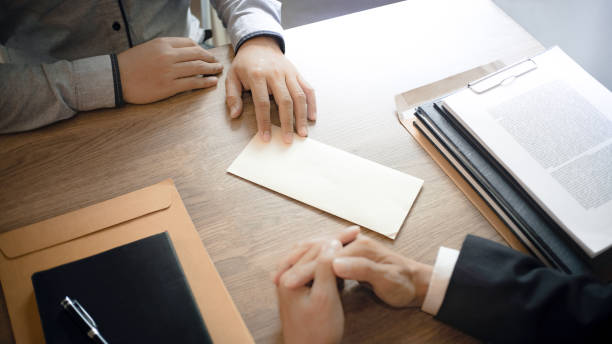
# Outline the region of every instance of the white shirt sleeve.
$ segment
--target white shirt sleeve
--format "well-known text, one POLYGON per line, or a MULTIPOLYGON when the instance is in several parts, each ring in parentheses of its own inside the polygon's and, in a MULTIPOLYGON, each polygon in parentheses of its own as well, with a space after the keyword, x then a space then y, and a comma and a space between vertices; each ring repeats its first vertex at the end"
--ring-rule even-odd
POLYGON ((264 35, 276 38, 282 51, 284 52, 284 41, 282 36, 283 30, 280 23, 281 19, 281 2, 274 0, 211 0, 211 3, 216 10, 224 25, 227 27, 232 44, 236 51, 247 40, 254 37, 264 35))
POLYGON ((427 292, 421 310, 434 316, 438 313, 443 301, 456 263, 459 255, 459 251, 444 247, 440 247, 438 253, 427 292))

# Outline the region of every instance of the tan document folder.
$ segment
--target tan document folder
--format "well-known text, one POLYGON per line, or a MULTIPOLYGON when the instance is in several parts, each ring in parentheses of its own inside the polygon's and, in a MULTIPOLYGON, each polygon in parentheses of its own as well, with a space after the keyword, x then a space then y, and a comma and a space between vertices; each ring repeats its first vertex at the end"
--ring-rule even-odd
POLYGON ((414 119, 414 108, 421 104, 431 101, 466 86, 468 83, 504 67, 503 62, 497 61, 464 72, 430 84, 408 91, 396 96, 396 103, 398 118, 401 123, 419 144, 448 176, 508 244, 513 248, 525 253, 530 253, 516 236, 462 176, 444 157, 430 141, 413 125, 414 119))
POLYGON ((38 223, 0 234, 0 277, 16 343, 43 343, 44 339, 31 279, 33 273, 100 253, 116 247, 156 234, 167 231, 173 243, 178 257, 213 341, 217 343, 254 343, 250 334, 203 245, 177 190, 170 179, 158 184, 91 206, 38 223))

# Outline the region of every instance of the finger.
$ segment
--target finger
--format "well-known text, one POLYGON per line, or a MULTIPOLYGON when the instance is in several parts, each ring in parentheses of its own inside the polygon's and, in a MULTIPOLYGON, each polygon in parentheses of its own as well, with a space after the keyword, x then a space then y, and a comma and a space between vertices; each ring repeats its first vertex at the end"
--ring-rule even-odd
POLYGON ((177 48, 196 46, 197 46, 197 43, 191 39, 187 37, 167 37, 166 39, 167 41, 172 47, 177 48))
POLYGON ((286 82, 289 92, 293 101, 293 110, 295 118, 295 127, 299 135, 303 137, 306 137, 308 133, 307 128, 307 109, 306 96, 295 77, 287 77, 286 82))
POLYGON ((230 69, 226 79, 226 103, 229 109, 229 113, 231 118, 237 118, 241 114, 243 105, 242 102, 242 84, 237 75, 234 69, 230 69))
POLYGON ((256 116, 259 133, 264 142, 269 142, 271 137, 270 128, 270 103, 267 85, 265 78, 258 76, 253 76, 250 80, 250 85, 256 116))
POLYGON ((290 255, 280 262, 277 268, 277 272, 275 274, 273 278, 274 283, 278 285, 280 278, 280 276, 292 266, 309 250, 312 245, 308 243, 303 243, 298 246, 290 255))
POLYGON ((319 239, 315 241, 314 241, 307 252, 303 255, 302 256, 294 265, 304 264, 311 261, 315 260, 318 256, 320 254, 321 250, 329 240, 329 239, 319 239))
POLYGON ((281 130, 283 137, 283 141, 286 143, 291 143, 293 139, 293 101, 284 79, 280 80, 276 79, 269 79, 268 82, 275 100, 279 108, 279 114, 281 125, 281 130))
POLYGON ((379 261, 377 259, 386 248, 380 244, 360 234, 359 234, 355 240, 349 244, 344 247, 338 254, 339 257, 364 257, 369 259, 373 261, 379 261))
POLYGON ((174 94, 190 90, 206 88, 211 87, 216 85, 218 81, 218 78, 213 76, 205 77, 193 76, 195 77, 182 78, 174 80, 174 94))
POLYGON ((332 264, 335 254, 341 247, 341 242, 334 240, 324 247, 323 251, 316 260, 316 266, 314 276, 314 280, 311 293, 311 297, 323 296, 338 295, 336 276, 333 270, 332 264))
POLYGON ((293 288, 288 288, 282 283, 277 284, 277 292, 279 303, 279 307, 282 314, 284 308, 289 307, 304 300, 307 296, 310 291, 310 288, 305 286, 301 287, 293 288))
POLYGON ((283 274, 280 278, 280 282, 287 288, 296 288, 302 286, 304 286, 308 283, 313 280, 316 266, 317 264, 317 260, 312 260, 306 263, 293 266, 283 274))
MULTIPOLYGON (((286 288, 296 288, 304 286, 313 279, 317 258, 319 256, 322 249, 329 245, 330 241, 329 239, 316 239, 303 244, 307 249, 293 265, 289 267, 287 271, 279 277, 279 284, 286 288)), ((338 240, 333 240, 333 242, 338 242, 338 247, 342 247, 338 240)))
POLYGON ((297 79, 300 86, 304 92, 306 96, 307 104, 308 119, 312 121, 316 121, 317 117, 317 109, 315 93, 314 89, 310 85, 301 75, 298 75, 297 79))
POLYGON ((220 73, 223 69, 223 65, 219 63, 209 63, 199 60, 194 60, 192 61, 183 62, 175 63, 172 67, 176 78, 180 78, 184 77, 200 75, 211 75, 220 73))
POLYGON ((377 280, 379 281, 384 270, 380 265, 364 257, 338 257, 333 260, 333 271, 340 278, 365 282, 375 285, 377 280))
POLYGON ((346 245, 354 241, 358 236, 360 232, 360 227, 356 225, 352 225, 341 230, 338 234, 336 238, 344 245, 346 245))
POLYGON ((174 63, 187 61, 200 60, 211 63, 218 62, 217 60, 211 53, 199 46, 193 46, 189 47, 178 48, 174 50, 175 56, 174 63))
POLYGON ((310 291, 310 288, 306 286, 291 288, 286 287, 282 278, 281 277, 281 282, 279 282, 277 286, 277 292, 279 301, 279 305, 282 310, 283 306, 290 306, 290 305, 305 299, 310 291))
MULTIPOLYGON (((313 245, 320 244, 322 239, 317 239, 309 241, 302 242, 291 252, 289 256, 280 262, 273 277, 273 282, 278 285, 280 281, 280 277, 303 257, 313 245)), ((360 232, 360 226, 354 225, 342 229, 335 237, 341 244, 346 245, 355 240, 360 232)), ((311 266, 310 272, 306 267, 296 273, 295 283, 290 283, 291 287, 294 287, 299 284, 309 282, 314 277, 314 266, 311 266)), ((315 257, 312 256, 307 259, 311 260, 315 257)))

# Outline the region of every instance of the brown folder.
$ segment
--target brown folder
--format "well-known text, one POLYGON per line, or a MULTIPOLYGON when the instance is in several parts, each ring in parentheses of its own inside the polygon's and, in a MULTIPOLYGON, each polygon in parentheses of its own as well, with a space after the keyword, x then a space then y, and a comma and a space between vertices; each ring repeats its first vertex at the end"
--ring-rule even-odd
POLYGON ((179 260, 213 341, 219 343, 254 343, 253 339, 242 319, 202 243, 176 188, 170 179, 158 184, 85 208, 28 226, 0 234, 0 277, 16 343, 43 343, 44 339, 31 279, 33 273, 100 253, 116 247, 159 233, 167 231, 173 243, 179 260))
POLYGON ((430 141, 413 125, 414 119, 414 108, 419 105, 436 99, 466 86, 469 82, 473 81, 504 67, 504 63, 496 61, 435 82, 403 93, 396 96, 396 103, 398 119, 401 123, 413 137, 455 184, 508 244, 513 248, 525 253, 530 253, 516 236, 462 176, 444 157, 430 141))

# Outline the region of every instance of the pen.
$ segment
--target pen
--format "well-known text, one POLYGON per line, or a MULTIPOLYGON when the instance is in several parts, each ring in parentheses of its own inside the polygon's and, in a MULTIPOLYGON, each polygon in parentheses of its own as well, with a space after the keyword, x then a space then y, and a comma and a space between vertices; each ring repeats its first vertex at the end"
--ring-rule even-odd
POLYGON ((96 324, 89 314, 85 310, 78 302, 77 300, 73 300, 66 296, 60 303, 63 309, 69 313, 73 320, 92 341, 92 342, 102 344, 109 344, 102 336, 99 332, 96 324))

